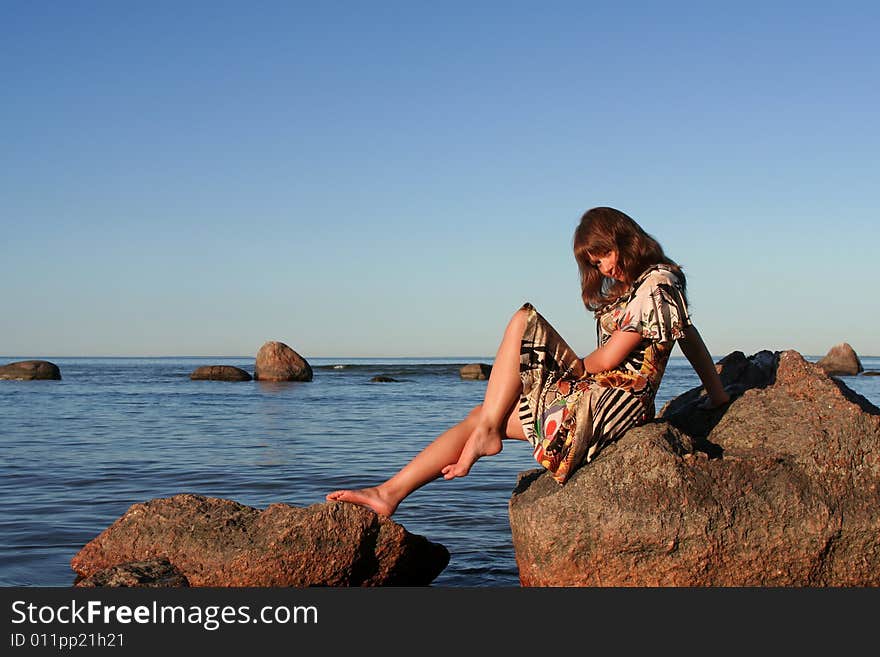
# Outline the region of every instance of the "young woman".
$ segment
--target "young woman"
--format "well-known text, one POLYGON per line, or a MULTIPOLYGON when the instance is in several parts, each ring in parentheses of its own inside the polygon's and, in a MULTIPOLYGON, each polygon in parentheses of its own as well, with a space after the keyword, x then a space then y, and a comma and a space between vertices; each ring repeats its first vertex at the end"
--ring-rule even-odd
POLYGON ((531 304, 525 303, 510 320, 496 355, 482 404, 474 408, 463 420, 440 435, 394 476, 376 487, 334 491, 326 496, 326 500, 352 502, 390 516, 406 496, 435 478, 465 477, 477 459, 501 452, 503 438, 526 440, 533 446, 535 459, 562 485, 578 466, 593 459, 605 445, 618 439, 626 430, 654 418, 654 399, 671 352, 676 340, 702 381, 707 397, 703 405, 709 409, 729 402, 710 355, 688 313, 685 276, 677 264, 666 256, 660 244, 622 211, 599 206, 585 212, 574 234, 574 255, 580 271, 583 303, 597 318, 598 348, 581 360, 531 304))

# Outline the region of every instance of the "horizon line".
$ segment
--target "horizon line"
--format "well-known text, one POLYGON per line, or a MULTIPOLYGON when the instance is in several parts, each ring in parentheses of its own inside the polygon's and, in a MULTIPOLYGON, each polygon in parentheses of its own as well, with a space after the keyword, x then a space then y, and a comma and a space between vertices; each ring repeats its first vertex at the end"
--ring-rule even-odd
MULTIPOLYGON (((27 355, 23 356, 19 355, 12 356, 0 355, 0 360, 6 359, 29 360, 48 360, 54 358, 60 359, 64 358, 125 359, 161 358, 166 359, 180 358, 185 359, 255 359, 257 355, 203 355, 181 354, 130 354, 124 355, 104 354, 100 355, 86 354, 78 354, 76 355, 47 355, 43 356, 27 355)), ((495 356, 481 355, 398 355, 394 356, 386 355, 352 356, 348 355, 342 356, 308 356, 299 354, 304 360, 315 359, 328 360, 333 359, 340 360, 395 359, 458 359, 471 361, 478 360, 494 360, 495 356)), ((806 358, 822 358, 827 354, 808 354, 795 350, 806 358)), ((713 359, 721 359, 733 352, 725 354, 710 354, 713 359)), ((856 354, 860 358, 880 358, 880 356, 856 354)), ((682 354, 670 355, 670 358, 687 358, 682 354)), ((784 350, 766 350, 770 351, 786 351, 784 350)), ((746 354, 747 357, 755 354, 746 354)))

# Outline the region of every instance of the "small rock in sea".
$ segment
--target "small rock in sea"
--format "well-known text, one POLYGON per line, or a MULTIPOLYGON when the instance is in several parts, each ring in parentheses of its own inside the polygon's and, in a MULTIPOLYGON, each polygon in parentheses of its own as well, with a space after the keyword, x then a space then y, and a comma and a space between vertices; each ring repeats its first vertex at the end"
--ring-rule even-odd
POLYGON ((377 375, 372 378, 369 382, 398 382, 398 380, 391 377, 377 375))
POLYGON ((80 550, 69 562, 79 582, 115 566, 154 559, 164 555, 192 587, 428 586, 448 564, 450 553, 444 546, 411 533, 390 518, 357 505, 339 502, 319 503, 303 508, 277 502, 261 510, 224 499, 186 494, 131 505, 127 512, 80 550))
POLYGON ((101 570, 88 577, 79 579, 74 582, 74 586, 84 588, 109 587, 146 587, 150 588, 167 587, 189 587, 189 583, 185 576, 165 557, 141 561, 124 563, 101 570))
POLYGON ((461 379, 472 380, 485 380, 489 378, 491 371, 491 366, 484 363, 471 363, 460 368, 460 375, 461 379))
POLYGON ((864 376, 880 376, 880 371, 866 371, 862 372, 863 377, 864 376))
POLYGON ((251 375, 243 369, 237 367, 225 365, 201 366, 190 374, 190 379, 195 380, 235 381, 252 381, 251 375))
POLYGON ((816 363, 828 374, 834 376, 840 376, 855 375, 863 371, 863 367, 856 353, 850 344, 844 342, 833 346, 824 357, 816 363))
POLYGON ((269 381, 311 381, 313 377, 312 369, 308 362, 289 346, 281 342, 275 341, 267 341, 257 353, 254 370, 254 380, 269 381))
POLYGON ((10 363, 0 367, 0 380, 61 380, 61 375, 60 370, 56 364, 43 360, 27 360, 10 363))

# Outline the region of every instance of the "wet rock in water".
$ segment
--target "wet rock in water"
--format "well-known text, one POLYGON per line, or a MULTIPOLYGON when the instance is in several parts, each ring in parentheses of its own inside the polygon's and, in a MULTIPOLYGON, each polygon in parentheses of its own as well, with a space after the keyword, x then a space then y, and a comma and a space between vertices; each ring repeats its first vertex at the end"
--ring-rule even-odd
POLYGON ((269 381, 311 381, 313 377, 313 372, 309 363, 290 347, 282 342, 274 341, 267 341, 257 353, 254 370, 254 380, 269 381))
POLYGON ((243 381, 251 381, 253 377, 246 371, 237 367, 225 365, 200 366, 190 374, 190 379, 195 380, 205 380, 228 381, 238 382, 243 381))
POLYGON ((27 360, 10 363, 6 365, 0 366, 0 380, 61 380, 61 375, 59 367, 55 364, 51 362, 43 360, 27 360))
POLYGON ((861 374, 864 376, 880 376, 880 371, 866 371, 861 374))
POLYGON ((384 376, 378 375, 372 378, 369 382, 398 382, 398 380, 391 377, 384 376))
POLYGON ((735 394, 731 403, 714 411, 700 409, 701 389, 691 390, 665 405, 657 420, 631 430, 560 486, 543 469, 522 473, 509 505, 511 531, 522 585, 534 586, 880 586, 880 409, 795 351, 760 352, 749 358, 736 351, 718 364, 722 379, 735 394))
POLYGON ((844 376, 851 375, 855 375, 863 371, 863 367, 855 351, 849 344, 844 342, 833 346, 823 358, 819 360, 817 364, 830 375, 844 376))
POLYGON ((127 512, 77 553, 70 564, 81 580, 112 566, 164 557, 195 587, 255 586, 259 587, 304 586, 428 586, 448 564, 450 554, 445 547, 411 533, 391 519, 356 505, 339 502, 315 504, 305 508, 274 503, 262 511, 230 500, 183 494, 132 505, 127 512))
POLYGON ((484 363, 471 363, 460 368, 460 378, 468 380, 484 380, 488 379, 491 373, 491 366, 484 363))
POLYGON ((88 588, 103 587, 188 587, 189 583, 185 576, 164 557, 144 561, 124 563, 101 570, 88 577, 76 580, 74 586, 88 588))

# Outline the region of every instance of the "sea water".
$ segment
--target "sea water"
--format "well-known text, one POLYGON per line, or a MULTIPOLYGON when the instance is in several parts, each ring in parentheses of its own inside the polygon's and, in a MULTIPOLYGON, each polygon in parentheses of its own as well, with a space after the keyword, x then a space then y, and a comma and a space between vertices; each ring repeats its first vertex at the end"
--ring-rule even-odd
MULTIPOLYGON (((253 373, 253 358, 46 358, 61 367, 61 381, 1 381, 0 391, 0 586, 70 586, 74 579, 69 559, 134 504, 185 492, 223 498, 261 509, 277 501, 299 506, 321 503, 329 490, 377 484, 401 468, 433 438, 466 415, 482 399, 487 382, 462 380, 458 369, 467 362, 491 362, 491 358, 400 359, 308 359, 315 371, 312 382, 292 383, 191 381, 188 375, 200 365, 233 365, 253 373), (371 383, 376 375, 394 378, 397 382, 371 383)), ((447 546, 452 556, 434 586, 519 586, 508 518, 508 502, 519 472, 537 467, 525 442, 507 440, 502 454, 479 461, 465 479, 432 481, 406 499, 393 517, 410 531, 447 546)), ((700 383, 686 359, 672 357, 658 394, 655 407, 700 383)), ((880 405, 880 377, 842 377, 848 386, 880 405)), ((866 370, 880 370, 880 358, 862 358, 866 370)), ((29 358, 0 357, 2 363, 29 358)))

